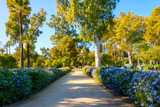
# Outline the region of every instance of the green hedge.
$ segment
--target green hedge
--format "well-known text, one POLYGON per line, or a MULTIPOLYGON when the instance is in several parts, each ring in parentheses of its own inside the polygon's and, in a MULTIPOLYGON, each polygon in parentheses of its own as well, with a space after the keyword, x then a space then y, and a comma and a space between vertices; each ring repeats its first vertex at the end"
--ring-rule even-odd
POLYGON ((130 96, 130 99, 134 101, 136 105, 136 106, 155 107, 160 107, 160 73, 156 72, 149 72, 137 71, 133 71, 125 69, 117 68, 113 67, 102 69, 104 68, 98 68, 94 70, 90 67, 85 67, 84 70, 85 73, 91 77, 92 77, 101 82, 107 87, 115 91, 115 94, 121 95, 125 95, 130 96))
POLYGON ((0 106, 13 103, 28 97, 32 94, 39 90, 43 88, 52 82, 71 71, 72 70, 68 67, 64 67, 66 68, 55 69, 41 70, 42 69, 36 70, 31 69, 21 70, 0 70, 0 106))

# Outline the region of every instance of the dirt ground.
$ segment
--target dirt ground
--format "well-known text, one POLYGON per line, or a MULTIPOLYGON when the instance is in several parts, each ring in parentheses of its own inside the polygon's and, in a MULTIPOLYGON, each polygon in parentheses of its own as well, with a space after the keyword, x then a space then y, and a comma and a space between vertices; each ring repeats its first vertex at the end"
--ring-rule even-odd
POLYGON ((112 93, 104 87, 91 78, 90 78, 83 74, 81 70, 77 69, 75 69, 75 70, 64 76, 53 83, 35 95, 31 97, 27 100, 26 101, 22 101, 18 103, 8 106, 9 107, 132 107, 134 106, 122 98, 120 97, 114 97, 112 93))

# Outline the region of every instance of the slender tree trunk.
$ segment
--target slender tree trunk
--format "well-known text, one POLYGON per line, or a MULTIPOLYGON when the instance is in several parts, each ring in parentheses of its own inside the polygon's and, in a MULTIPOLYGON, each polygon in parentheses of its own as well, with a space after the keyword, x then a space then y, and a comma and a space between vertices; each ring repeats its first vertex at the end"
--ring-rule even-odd
POLYGON ((9 46, 9 54, 11 54, 10 51, 10 43, 9 46))
POLYGON ((137 60, 138 68, 141 69, 141 64, 140 63, 139 56, 137 60))
POLYGON ((152 61, 150 59, 149 63, 150 61, 150 65, 152 65, 152 61))
POLYGON ((124 67, 124 52, 122 50, 121 53, 122 64, 124 67))
POLYGON ((27 51, 28 63, 28 68, 30 68, 30 46, 27 42, 27 51))
POLYGON ((22 70, 24 68, 23 57, 23 48, 22 35, 22 13, 20 9, 19 12, 19 21, 20 35, 20 51, 21 59, 20 57, 21 65, 22 70))
POLYGON ((101 66, 100 61, 100 45, 98 35, 96 35, 98 34, 94 35, 95 39, 95 65, 96 67, 100 67, 101 66))
POLYGON ((6 52, 8 55, 8 47, 6 45, 6 52))
POLYGON ((133 65, 132 64, 132 63, 130 51, 128 51, 128 54, 129 64, 133 65))

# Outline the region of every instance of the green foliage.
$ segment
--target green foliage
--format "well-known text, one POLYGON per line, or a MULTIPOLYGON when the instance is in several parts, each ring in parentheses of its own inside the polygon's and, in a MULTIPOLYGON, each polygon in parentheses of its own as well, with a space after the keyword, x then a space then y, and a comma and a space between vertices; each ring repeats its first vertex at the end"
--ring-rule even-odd
POLYGON ((41 47, 43 48, 40 48, 42 54, 45 58, 46 59, 50 57, 49 50, 49 48, 41 47))
POLYGON ((102 69, 104 69, 99 67, 97 68, 92 71, 92 75, 95 80, 99 82, 101 82, 100 74, 102 69))
POLYGON ((70 66, 70 65, 73 59, 74 60, 75 60, 77 55, 77 51, 75 47, 76 45, 73 39, 69 36, 64 36, 66 37, 61 38, 58 44, 52 48, 51 47, 49 54, 50 52, 50 55, 53 60, 52 66, 56 66, 59 67, 61 65, 66 66, 70 66))
POLYGON ((88 58, 89 60, 88 54, 89 56, 89 51, 86 47, 85 45, 81 50, 77 56, 77 59, 81 64, 82 62, 83 66, 88 63, 89 63, 88 58))
POLYGON ((112 10, 116 7, 116 4, 118 0, 108 0, 92 1, 88 0, 84 1, 78 0, 77 1, 71 0, 71 2, 69 2, 66 0, 60 0, 58 1, 57 2, 58 7, 57 5, 58 14, 63 14, 65 18, 66 18, 70 25, 74 23, 77 23, 83 32, 84 31, 86 34, 86 36, 90 36, 90 35, 94 36, 91 34, 96 34, 98 30, 98 35, 101 36, 103 31, 108 24, 112 22, 111 20, 113 16, 112 14, 112 10), (100 7, 102 8, 99 8, 100 7))
POLYGON ((160 64, 156 64, 158 65, 145 65, 143 66, 143 70, 149 70, 147 71, 152 70, 160 70, 160 64))
POLYGON ((13 68, 17 67, 17 62, 14 56, 13 58, 13 55, 5 54, 4 54, 2 55, 0 55, 0 67, 5 68, 13 68))
POLYGON ((143 70, 152 70, 153 66, 154 65, 146 65, 141 67, 143 67, 143 70))
POLYGON ((20 100, 25 97, 31 93, 32 83, 30 77, 27 72, 28 71, 18 70, 0 70, 0 79, 1 77, 0 82, 0 106, 4 105, 2 104, 7 104, 19 101, 20 100))
POLYGON ((79 35, 77 34, 75 29, 73 25, 69 26, 69 25, 64 16, 61 14, 62 15, 54 16, 56 15, 51 15, 50 22, 45 23, 50 27, 55 29, 55 34, 50 37, 50 39, 53 43, 51 44, 55 44, 54 45, 59 43, 60 39, 66 36, 67 35, 71 37, 73 37, 75 38, 73 39, 77 39, 74 37, 76 37, 79 35))
POLYGON ((2 47, 0 50, 0 51, 2 55, 5 51, 2 47))
MULTIPOLYGON (((9 8, 9 21, 6 22, 6 35, 9 36, 10 36, 10 41, 12 41, 12 44, 16 44, 15 43, 20 41, 20 37, 19 34, 20 36, 19 23, 19 11, 20 9, 23 13, 22 18, 22 25, 24 26, 22 30, 25 31, 28 26, 29 21, 28 18, 29 13, 30 15, 31 9, 29 6, 29 0, 19 0, 21 1, 15 0, 6 0, 7 7, 9 8)), ((24 39, 24 36, 23 37, 24 39)))
POLYGON ((87 74, 90 70, 92 68, 89 66, 84 66, 83 69, 83 73, 87 74))
POLYGON ((35 92, 39 90, 50 83, 54 78, 53 79, 54 76, 52 71, 46 70, 28 70, 28 73, 31 79, 32 83, 32 92, 35 92))
POLYGON ((160 70, 160 64, 156 64, 158 65, 154 65, 154 67, 156 70, 160 70))
POLYGON ((52 67, 57 68, 62 67, 63 66, 61 62, 61 59, 56 59, 58 60, 53 60, 52 65, 52 67))
POLYGON ((59 15, 63 14, 66 20, 68 21, 69 25, 74 25, 75 23, 78 25, 79 29, 79 38, 85 41, 86 42, 91 42, 91 41, 95 43, 95 55, 99 56, 97 57, 95 57, 96 67, 100 66, 100 48, 99 50, 100 41, 103 40, 104 33, 106 32, 106 27, 113 24, 113 20, 112 22, 113 16, 112 12, 114 8, 115 10, 116 4, 119 0, 82 0, 70 0, 70 2, 67 1, 69 0, 58 0, 57 3, 57 14, 59 15))
POLYGON ((101 64, 105 66, 108 65, 115 65, 115 63, 112 59, 112 56, 109 55, 104 52, 102 52, 101 55, 101 64))
POLYGON ((72 70, 68 67, 64 67, 66 68, 57 69, 41 70, 42 69, 36 70, 31 69, 21 70, 0 70, 0 106, 13 103, 28 97, 35 92, 43 88, 47 85, 53 81, 54 81, 64 75, 71 71, 72 70))

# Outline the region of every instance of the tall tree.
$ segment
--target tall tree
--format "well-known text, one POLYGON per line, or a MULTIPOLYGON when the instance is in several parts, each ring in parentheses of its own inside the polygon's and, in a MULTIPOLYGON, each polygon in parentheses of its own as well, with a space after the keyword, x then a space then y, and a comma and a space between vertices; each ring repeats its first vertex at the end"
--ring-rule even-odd
POLYGON ((24 42, 25 42, 27 46, 27 50, 28 64, 28 69, 30 66, 30 48, 33 44, 34 47, 34 45, 37 41, 37 38, 42 32, 39 28, 43 26, 43 24, 46 19, 46 12, 41 8, 39 12, 36 14, 32 14, 34 15, 30 17, 30 20, 29 25, 27 29, 24 33, 25 33, 24 42))
POLYGON ((50 27, 55 29, 55 31, 54 35, 51 35, 50 40, 51 40, 53 45, 58 44, 59 40, 65 36, 67 35, 71 37, 74 37, 76 40, 76 38, 78 35, 76 32, 75 28, 72 24, 72 26, 69 26, 69 25, 63 14, 61 14, 57 16, 53 15, 51 15, 50 22, 45 23, 50 27))
POLYGON ((83 38, 94 41, 95 45, 95 57, 96 67, 100 66, 100 42, 104 33, 105 29, 105 27, 111 24, 113 16, 112 11, 116 6, 116 3, 120 0, 68 0, 57 0, 57 13, 59 14, 63 14, 69 23, 69 25, 72 25, 77 24, 79 28, 80 32, 80 36, 83 38))
POLYGON ((145 23, 147 23, 145 24, 149 26, 146 26, 146 34, 144 36, 145 40, 151 44, 152 46, 153 47, 157 45, 159 45, 160 47, 160 5, 159 7, 155 8, 154 9, 151 13, 150 17, 146 17, 145 23))
POLYGON ((46 48, 44 47, 39 49, 41 50, 43 57, 44 55, 45 59, 49 58, 50 54, 49 53, 49 48, 46 48))
POLYGON ((11 54, 10 50, 11 44, 12 46, 12 42, 11 41, 7 41, 7 43, 6 43, 8 46, 9 54, 11 54))
POLYGON ((160 6, 156 7, 158 8, 155 7, 153 11, 151 13, 150 17, 146 17, 145 23, 147 26, 146 25, 146 30, 144 36, 143 36, 146 41, 147 41, 149 46, 150 46, 150 48, 146 54, 146 57, 148 57, 150 61, 150 65, 152 62, 153 61, 158 61, 159 59, 160 58, 156 58, 154 57, 159 57, 160 49, 159 51, 160 47, 160 6))
POLYGON ((23 36, 22 38, 23 34, 22 27, 23 22, 22 24, 23 20, 23 15, 29 15, 31 10, 31 9, 32 8, 28 7, 29 3, 29 0, 7 0, 7 5, 9 9, 9 11, 12 11, 10 12, 14 11, 15 13, 19 13, 19 27, 20 39, 21 53, 20 51, 21 55, 21 68, 24 68, 23 59, 23 38, 22 40, 23 36))
POLYGON ((75 43, 74 39, 69 36, 64 36, 64 37, 60 39, 59 43, 57 45, 50 49, 50 55, 53 60, 60 60, 63 64, 63 66, 67 65, 71 65, 70 64, 73 59, 74 61, 77 55, 77 51, 75 47, 76 47, 76 43, 75 43))
POLYGON ((0 51, 2 55, 5 51, 2 47, 0 50, 0 51))
POLYGON ((84 46, 81 50, 77 56, 79 61, 83 64, 84 67, 85 65, 86 64, 89 51, 90 50, 86 48, 88 47, 84 46))

